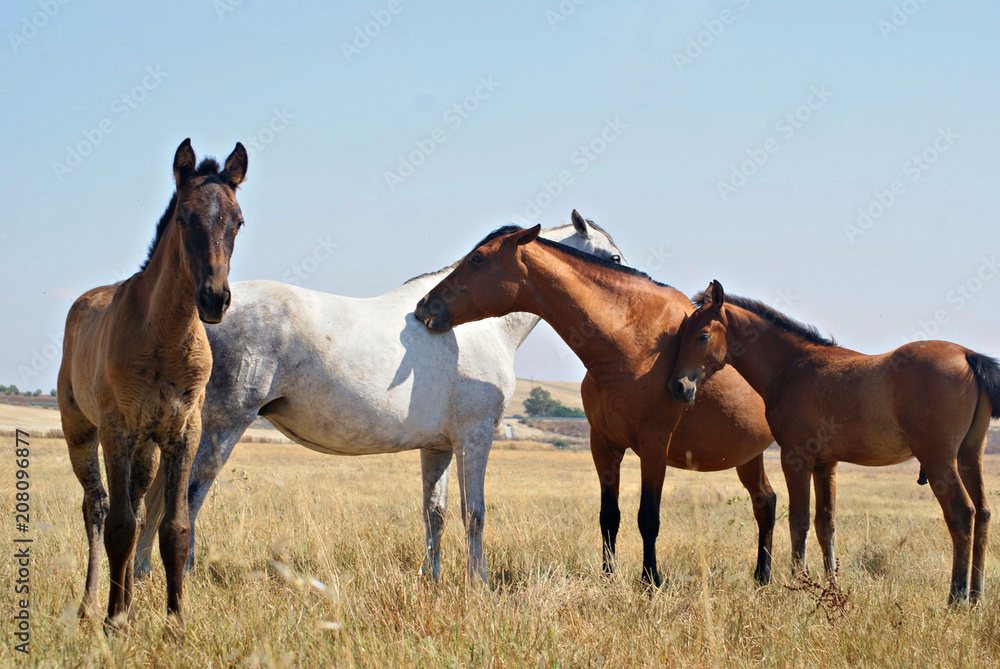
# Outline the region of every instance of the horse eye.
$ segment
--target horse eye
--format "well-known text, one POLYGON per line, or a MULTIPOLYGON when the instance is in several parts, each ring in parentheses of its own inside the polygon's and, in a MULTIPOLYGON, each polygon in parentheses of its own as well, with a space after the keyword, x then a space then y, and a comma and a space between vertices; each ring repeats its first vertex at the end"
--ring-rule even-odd
POLYGON ((697 342, 700 343, 707 343, 710 337, 710 334, 706 332, 707 333, 701 333, 697 338, 697 342))
POLYGON ((477 255, 472 256, 470 260, 471 264, 475 265, 479 265, 483 262, 483 258, 482 256, 477 254, 477 255))
POLYGON ((617 254, 610 256, 610 260, 615 263, 620 264, 621 264, 621 256, 617 254))
POLYGON ((241 219, 237 221, 236 225, 236 229, 238 230, 245 226, 245 220, 241 219))

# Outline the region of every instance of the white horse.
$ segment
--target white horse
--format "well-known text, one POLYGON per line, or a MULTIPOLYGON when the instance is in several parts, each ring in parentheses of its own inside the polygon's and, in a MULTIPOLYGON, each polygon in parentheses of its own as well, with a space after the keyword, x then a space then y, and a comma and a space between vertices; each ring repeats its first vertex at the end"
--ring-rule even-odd
MULTIPOLYGON (((425 554, 420 572, 437 580, 440 572, 440 543, 445 521, 449 465, 455 455, 468 543, 468 570, 471 578, 486 578, 482 554, 485 471, 496 425, 501 419, 515 389, 514 353, 540 319, 532 314, 518 313, 461 326, 446 335, 432 333, 412 315, 415 303, 452 270, 453 266, 420 276, 378 297, 362 299, 337 296, 271 281, 250 281, 231 284, 232 303, 222 324, 206 327, 214 363, 202 412, 202 435, 191 473, 188 496, 191 531, 190 569, 193 560, 195 520, 211 485, 242 435, 258 415, 266 417, 279 431, 298 443, 324 454, 355 455, 421 449, 425 554)), ((542 231, 542 237, 621 263, 621 255, 608 234, 573 210, 572 223, 542 231)), ((162 513, 162 481, 159 473, 146 499, 148 518, 136 554, 136 574, 148 573, 153 534, 162 513)))

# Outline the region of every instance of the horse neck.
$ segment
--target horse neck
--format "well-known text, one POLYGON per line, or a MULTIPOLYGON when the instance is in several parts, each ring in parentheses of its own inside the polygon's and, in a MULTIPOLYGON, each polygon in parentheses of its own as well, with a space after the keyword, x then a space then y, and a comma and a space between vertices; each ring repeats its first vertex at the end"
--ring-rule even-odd
POLYGON ((767 320, 753 312, 727 303, 725 307, 728 320, 726 335, 729 354, 727 359, 754 390, 766 401, 772 381, 794 365, 796 361, 808 352, 809 345, 794 335, 772 325, 767 320))
POLYGON ((620 374, 623 358, 630 360, 643 353, 640 349, 643 345, 659 341, 661 316, 664 310, 662 302, 651 304, 648 314, 644 314, 645 296, 654 297, 649 288, 655 286, 646 279, 593 265, 548 246, 536 243, 525 246, 522 257, 528 269, 528 284, 520 290, 515 310, 532 313, 547 321, 579 358, 590 372, 600 377, 605 370, 620 374), (648 337, 638 330, 648 327, 656 331, 648 337), (628 330, 628 336, 621 336, 623 330, 628 330))
POLYGON ((194 299, 195 287, 183 253, 181 236, 176 221, 172 220, 168 225, 145 269, 140 274, 139 294, 145 307, 145 323, 157 333, 159 339, 166 341, 176 340, 196 330, 200 323, 194 299))
POLYGON ((538 315, 532 313, 522 312, 515 312, 498 319, 505 340, 510 346, 511 353, 519 347, 541 319, 538 315))
MULTIPOLYGON (((540 320, 539 316, 531 313, 521 312, 513 312, 501 317, 484 320, 480 322, 481 327, 495 327, 499 332, 500 337, 508 346, 508 350, 512 354, 516 351, 540 320)), ((404 291, 405 298, 403 302, 408 306, 421 297, 454 270, 454 264, 435 272, 422 275, 408 281, 396 290, 404 291)))

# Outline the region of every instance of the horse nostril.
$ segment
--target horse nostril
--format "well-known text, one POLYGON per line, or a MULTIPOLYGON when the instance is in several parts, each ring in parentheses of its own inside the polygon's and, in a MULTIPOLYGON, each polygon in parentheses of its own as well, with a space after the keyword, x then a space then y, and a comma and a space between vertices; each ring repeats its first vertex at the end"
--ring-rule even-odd
POLYGON ((677 380, 674 384, 674 391, 675 395, 679 397, 683 396, 684 392, 684 386, 681 380, 677 380))
POLYGON ((427 300, 426 296, 425 296, 418 301, 417 305, 417 309, 422 309, 425 305, 427 300))

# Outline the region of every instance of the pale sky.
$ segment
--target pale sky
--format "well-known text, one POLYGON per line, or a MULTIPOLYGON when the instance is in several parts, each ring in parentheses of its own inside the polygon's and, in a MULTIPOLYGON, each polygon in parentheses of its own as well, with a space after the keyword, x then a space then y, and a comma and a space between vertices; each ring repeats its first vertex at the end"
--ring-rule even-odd
MULTIPOLYGON (((189 136, 198 155, 225 157, 240 140, 250 149, 248 179, 238 195, 248 225, 237 240, 231 279, 288 279, 318 290, 356 296, 372 296, 456 260, 491 229, 510 222, 557 225, 575 208, 611 232, 629 263, 691 295, 717 277, 729 292, 762 299, 857 350, 876 354, 918 337, 944 338, 986 353, 1000 355, 1000 4, 985 1, 851 0, 835 3, 769 3, 752 0, 665 2, 412 2, 271 3, 230 0, 160 3, 6 1, 0 7, 2 82, 0 264, 4 290, 0 353, 0 383, 48 391, 55 383, 64 318, 74 298, 89 288, 128 276, 137 269, 173 189, 171 162, 176 145, 189 136)), ((551 331, 540 327, 520 349, 515 367, 522 378, 580 381, 584 369, 551 331)))

